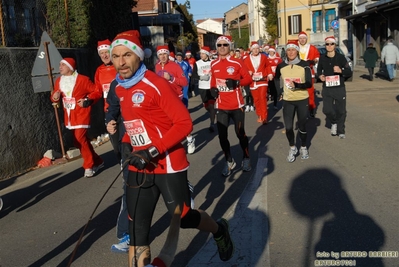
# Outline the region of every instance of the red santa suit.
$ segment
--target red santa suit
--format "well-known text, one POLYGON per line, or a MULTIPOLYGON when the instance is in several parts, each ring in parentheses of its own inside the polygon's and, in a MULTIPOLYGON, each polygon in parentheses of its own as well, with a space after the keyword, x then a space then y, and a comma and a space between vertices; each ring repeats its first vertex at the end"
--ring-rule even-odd
POLYGON ((95 83, 99 90, 102 92, 104 100, 104 110, 106 113, 109 106, 107 102, 105 100, 106 100, 111 82, 115 79, 117 73, 113 65, 112 64, 108 65, 102 64, 97 69, 95 75, 95 83))
POLYGON ((268 59, 264 54, 260 53, 256 56, 250 55, 245 58, 244 62, 249 71, 252 78, 252 82, 250 86, 251 93, 253 97, 256 109, 256 113, 258 117, 258 122, 262 123, 267 122, 267 116, 268 112, 267 107, 267 89, 268 83, 267 78, 270 73, 271 75, 271 70, 268 64, 268 59))
POLYGON ((179 97, 182 98, 183 96, 183 87, 188 85, 188 82, 180 65, 175 62, 171 61, 168 60, 164 65, 160 62, 158 62, 155 66, 155 70, 156 74, 162 77, 163 77, 164 72, 168 72, 171 77, 171 79, 169 82, 179 97))
POLYGON ((215 107, 216 109, 227 110, 233 110, 238 109, 244 106, 244 102, 240 86, 244 86, 251 85, 252 79, 249 74, 248 70, 242 60, 231 57, 227 57, 225 58, 219 58, 211 62, 211 88, 217 88, 219 92, 219 96, 216 100, 215 107), (240 85, 235 88, 231 91, 226 85, 226 79, 240 80, 240 85))
POLYGON ((72 130, 74 138, 74 146, 80 150, 83 160, 83 169, 90 169, 103 163, 103 160, 95 153, 93 148, 87 135, 87 129, 90 128, 90 120, 91 106, 85 108, 78 105, 77 101, 86 97, 95 102, 101 98, 101 94, 87 76, 81 75, 76 72, 69 76, 62 76, 56 79, 54 90, 51 99, 54 103, 53 94, 60 91, 63 104, 64 112, 64 123, 66 128, 72 130))
POLYGON ((315 76, 314 65, 315 61, 319 61, 318 60, 320 56, 318 49, 314 46, 308 43, 303 46, 299 44, 298 45, 300 49, 299 51, 299 55, 301 59, 307 61, 311 61, 309 63, 312 73, 312 87, 308 89, 309 95, 309 109, 313 111, 316 107, 315 98, 314 81, 315 76))
MULTIPOLYGON (((192 131, 192 123, 190 115, 183 103, 177 96, 170 83, 165 79, 161 79, 154 73, 147 70, 143 79, 131 87, 127 89, 119 85, 116 86, 115 92, 120 100, 121 111, 126 131, 121 142, 126 142, 131 144, 134 150, 139 150, 146 149, 153 146, 159 151, 159 155, 152 160, 157 166, 151 164, 147 165, 145 171, 157 174, 174 173, 186 170, 189 166, 186 155, 186 151, 180 142, 192 131)), ((128 170, 136 172, 142 172, 130 164, 128 170)))

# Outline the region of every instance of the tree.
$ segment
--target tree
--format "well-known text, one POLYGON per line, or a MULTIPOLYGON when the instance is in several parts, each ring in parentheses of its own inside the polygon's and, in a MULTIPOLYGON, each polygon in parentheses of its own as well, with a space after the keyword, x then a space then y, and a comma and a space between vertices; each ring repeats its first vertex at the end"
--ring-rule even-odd
POLYGON ((277 5, 277 1, 279 0, 261 0, 261 2, 263 6, 261 9, 262 16, 267 19, 266 20, 265 26, 267 29, 267 31, 270 36, 271 40, 268 40, 269 43, 271 43, 276 39, 278 38, 278 26, 277 5))
POLYGON ((183 35, 178 37, 177 47, 181 51, 188 47, 191 47, 192 53, 195 54, 198 50, 199 52, 198 42, 197 27, 196 29, 195 23, 193 19, 193 15, 188 11, 191 7, 190 1, 186 0, 185 4, 180 4, 175 6, 176 10, 182 14, 184 18, 183 29, 183 35))
POLYGON ((131 16, 133 7, 137 4, 137 1, 129 0, 119 0, 116 5, 113 1, 97 0, 45 0, 46 10, 46 18, 49 26, 47 30, 52 39, 57 47, 72 47, 89 47, 94 45, 98 40, 107 39, 112 39, 119 32, 130 29, 132 25, 132 20, 131 16))

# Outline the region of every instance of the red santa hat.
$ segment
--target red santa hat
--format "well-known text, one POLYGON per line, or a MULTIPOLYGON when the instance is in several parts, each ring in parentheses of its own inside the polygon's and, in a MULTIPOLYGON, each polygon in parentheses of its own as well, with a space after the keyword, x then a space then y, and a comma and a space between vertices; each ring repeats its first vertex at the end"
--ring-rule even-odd
POLYGON ((210 47, 206 46, 203 46, 200 51, 200 53, 203 53, 207 55, 208 56, 210 56, 210 47))
POLYGON ((76 63, 74 59, 72 58, 63 58, 60 62, 60 63, 64 63, 66 65, 73 71, 74 71, 76 67, 76 63))
POLYGON ((106 40, 98 41, 98 43, 97 48, 99 54, 100 50, 108 50, 110 49, 111 41, 107 39, 106 40))
POLYGON ((288 41, 288 43, 286 45, 286 49, 290 48, 294 48, 298 51, 299 51, 299 47, 297 41, 288 41))
POLYGON ((221 41, 223 40, 227 42, 227 43, 231 45, 232 41, 232 37, 230 36, 222 36, 218 37, 216 41, 216 45, 221 41))
POLYGON ((268 50, 269 51, 271 51, 276 52, 276 51, 274 46, 270 46, 268 50))
POLYGON ((252 41, 250 47, 251 50, 255 48, 259 48, 260 47, 258 43, 256 41, 252 41))
POLYGON ((112 54, 112 52, 113 48, 117 46, 122 45, 130 49, 131 50, 142 60, 144 59, 144 52, 143 47, 140 40, 140 33, 136 30, 130 30, 117 34, 116 36, 112 42, 110 46, 110 54, 112 54))
POLYGON ((329 36, 325 38, 325 43, 334 43, 335 45, 336 41, 336 40, 334 36, 329 36))
POLYGON ((170 52, 169 56, 169 60, 175 61, 175 54, 172 50, 172 52, 170 52))
POLYGON ((170 53, 169 49, 167 45, 159 45, 161 46, 157 46, 157 56, 159 56, 161 54, 165 53, 169 55, 170 53))
POLYGON ((186 51, 185 55, 187 56, 191 56, 192 55, 191 51, 186 51))
POLYGON ((307 39, 308 36, 306 32, 302 31, 298 34, 298 38, 301 37, 306 37, 307 39))

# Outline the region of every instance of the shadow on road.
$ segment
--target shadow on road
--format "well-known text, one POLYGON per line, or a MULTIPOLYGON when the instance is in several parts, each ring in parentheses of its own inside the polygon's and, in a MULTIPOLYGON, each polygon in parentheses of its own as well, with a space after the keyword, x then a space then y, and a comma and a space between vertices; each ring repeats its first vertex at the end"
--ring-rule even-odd
POLYGON ((369 216, 357 213, 346 192, 342 186, 340 178, 334 173, 328 169, 311 169, 301 174, 294 179, 289 193, 289 200, 295 211, 309 220, 307 238, 304 242, 305 249, 303 263, 304 267, 312 266, 311 259, 315 258, 318 260, 330 260, 334 259, 343 260, 356 260, 356 266, 369 267, 380 267, 384 266, 381 258, 359 257, 341 257, 341 252, 346 251, 378 251, 384 243, 384 232, 369 216), (314 232, 315 221, 326 215, 332 215, 332 218, 325 221, 320 235, 319 240, 312 251, 314 236, 318 234, 314 232), (339 253, 335 257, 331 252, 339 253), (320 254, 325 252, 330 254, 320 254))

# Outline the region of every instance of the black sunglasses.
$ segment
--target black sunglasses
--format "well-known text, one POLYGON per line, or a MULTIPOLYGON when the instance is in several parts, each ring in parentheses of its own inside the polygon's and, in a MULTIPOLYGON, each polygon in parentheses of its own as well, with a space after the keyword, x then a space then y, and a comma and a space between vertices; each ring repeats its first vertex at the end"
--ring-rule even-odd
POLYGON ((222 46, 227 47, 230 45, 226 43, 223 44, 217 44, 217 47, 221 47, 222 46))
POLYGON ((325 43, 325 46, 330 46, 335 45, 335 43, 325 43))

